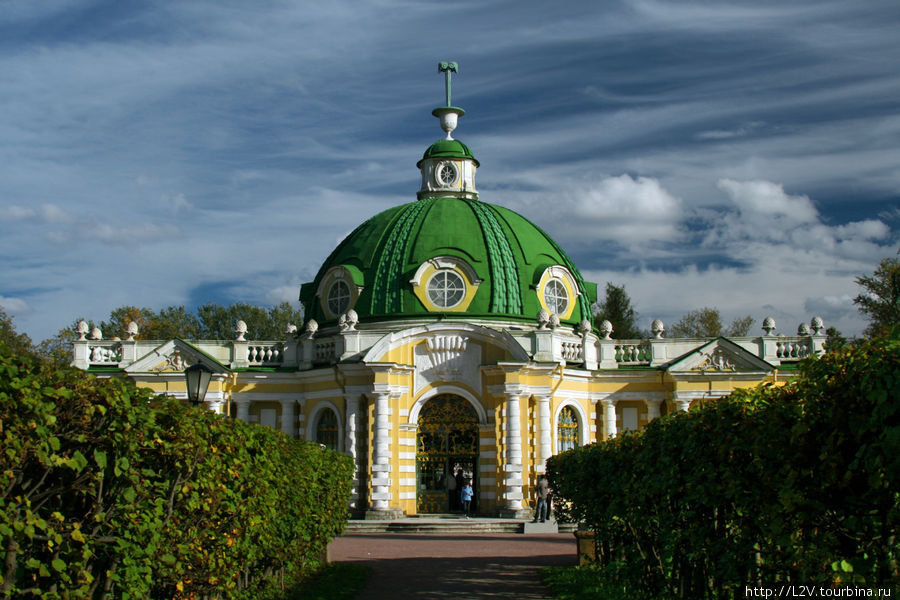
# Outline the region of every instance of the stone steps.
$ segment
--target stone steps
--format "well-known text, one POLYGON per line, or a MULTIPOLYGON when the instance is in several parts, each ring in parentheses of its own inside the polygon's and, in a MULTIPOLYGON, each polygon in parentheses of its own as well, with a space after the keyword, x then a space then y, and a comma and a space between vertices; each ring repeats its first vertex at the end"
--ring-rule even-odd
POLYGON ((457 515, 442 517, 408 517, 391 520, 350 520, 345 528, 344 535, 351 535, 395 533, 402 534, 432 534, 451 533, 460 534, 464 533, 475 534, 497 533, 518 534, 541 534, 563 532, 574 532, 576 528, 574 524, 557 524, 552 521, 545 523, 533 523, 521 520, 490 518, 476 518, 466 519, 457 515))

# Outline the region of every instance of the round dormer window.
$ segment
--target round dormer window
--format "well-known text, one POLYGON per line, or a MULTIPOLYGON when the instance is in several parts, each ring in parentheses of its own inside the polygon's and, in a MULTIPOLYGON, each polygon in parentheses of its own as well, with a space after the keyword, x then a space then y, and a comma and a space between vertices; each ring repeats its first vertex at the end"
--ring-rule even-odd
POLYGON ((434 273, 428 282, 426 287, 429 300, 437 307, 441 309, 450 309, 461 303, 465 296, 465 284, 461 276, 453 270, 441 270, 434 273))
POLYGON ((331 313, 335 315, 340 315, 346 313, 350 306, 351 294, 349 286, 344 280, 338 280, 329 289, 327 297, 328 308, 331 313))
POLYGON ((544 287, 543 295, 545 304, 550 313, 557 315, 562 315, 566 313, 569 303, 569 296, 566 288, 562 281, 555 278, 551 278, 544 287))
POLYGON ((437 165, 435 173, 437 183, 442 187, 449 187, 453 185, 457 182, 459 175, 456 165, 451 162, 442 162, 437 165))

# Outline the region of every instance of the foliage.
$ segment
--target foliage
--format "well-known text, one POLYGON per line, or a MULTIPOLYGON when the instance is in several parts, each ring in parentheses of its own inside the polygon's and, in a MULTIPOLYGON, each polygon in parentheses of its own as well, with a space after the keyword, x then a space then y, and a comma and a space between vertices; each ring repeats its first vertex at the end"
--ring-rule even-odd
POLYGON ((564 501, 556 505, 597 533, 597 555, 605 576, 648 597, 743 598, 744 586, 783 581, 829 586, 849 584, 875 586, 898 580, 900 551, 900 402, 900 339, 896 335, 849 347, 803 362, 794 381, 782 387, 768 385, 686 412, 653 421, 645 430, 564 453, 547 461, 551 484, 564 501))
POLYGON ((719 309, 705 307, 686 314, 669 329, 670 337, 699 338, 724 336, 746 336, 749 332, 754 320, 751 316, 735 319, 726 330, 722 324, 719 309))
POLYGON ((20 353, 30 353, 34 351, 33 343, 28 335, 23 333, 19 334, 16 330, 13 318, 6 313, 0 305, 0 343, 4 343, 15 352, 20 353))
POLYGON ((611 283, 606 283, 606 293, 604 301, 598 305, 595 315, 595 322, 598 326, 603 320, 607 320, 613 325, 613 338, 618 339, 636 339, 644 337, 636 324, 638 315, 633 306, 630 298, 625 290, 624 286, 616 286, 611 283))
POLYGON ((200 306, 197 311, 200 324, 200 339, 234 339, 234 325, 237 320, 243 320, 248 327, 247 339, 262 340, 283 339, 286 324, 291 323, 298 325, 302 323, 302 313, 292 308, 289 303, 285 302, 268 309, 243 303, 236 303, 226 307, 210 303, 200 306))
POLYGON ((856 283, 866 290, 854 299, 860 311, 868 317, 870 323, 865 332, 868 337, 873 337, 886 334, 894 327, 900 324, 900 260, 891 258, 884 258, 872 276, 861 276, 856 278, 856 283))
POLYGON ((371 567, 350 563, 334 563, 321 570, 309 584, 298 587, 288 593, 286 600, 352 600, 363 586, 371 571, 371 567))
POLYGON ((823 347, 826 352, 832 352, 844 349, 849 342, 842 332, 835 327, 831 326, 826 329, 826 339, 823 347))
POLYGON ((151 393, 120 379, 99 380, 76 369, 57 369, 30 356, 14 355, 0 345, 0 439, 0 543, 6 555, 0 576, 0 598, 183 598, 198 597, 240 599, 283 597, 283 590, 316 569, 329 538, 339 534, 345 521, 352 469, 348 458, 266 428, 221 417, 151 393))

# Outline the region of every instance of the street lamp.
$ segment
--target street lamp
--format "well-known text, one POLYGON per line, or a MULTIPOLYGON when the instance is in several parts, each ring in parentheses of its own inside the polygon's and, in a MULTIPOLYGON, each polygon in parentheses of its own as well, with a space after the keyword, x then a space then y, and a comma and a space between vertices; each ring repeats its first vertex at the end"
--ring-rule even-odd
POLYGON ((204 401, 213 371, 202 363, 199 362, 186 368, 184 372, 185 374, 188 399, 192 405, 196 406, 204 401))

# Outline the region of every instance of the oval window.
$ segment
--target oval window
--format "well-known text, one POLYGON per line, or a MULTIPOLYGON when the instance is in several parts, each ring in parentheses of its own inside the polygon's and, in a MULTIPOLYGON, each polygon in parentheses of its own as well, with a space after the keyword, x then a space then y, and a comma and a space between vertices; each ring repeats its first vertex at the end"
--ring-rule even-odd
POLYGON ((465 284, 461 276, 454 271, 450 270, 443 270, 435 272, 429 280, 427 286, 427 292, 429 300, 437 307, 443 309, 448 309, 458 305, 463 299, 465 295, 465 284))
POLYGON ((568 293, 563 282, 555 278, 551 278, 544 287, 543 297, 547 308, 552 314, 561 315, 567 311, 569 302, 568 293))
POLYGON ((327 297, 328 309, 334 315, 340 315, 346 313, 350 306, 351 295, 349 286, 344 280, 337 280, 330 288, 327 297))

